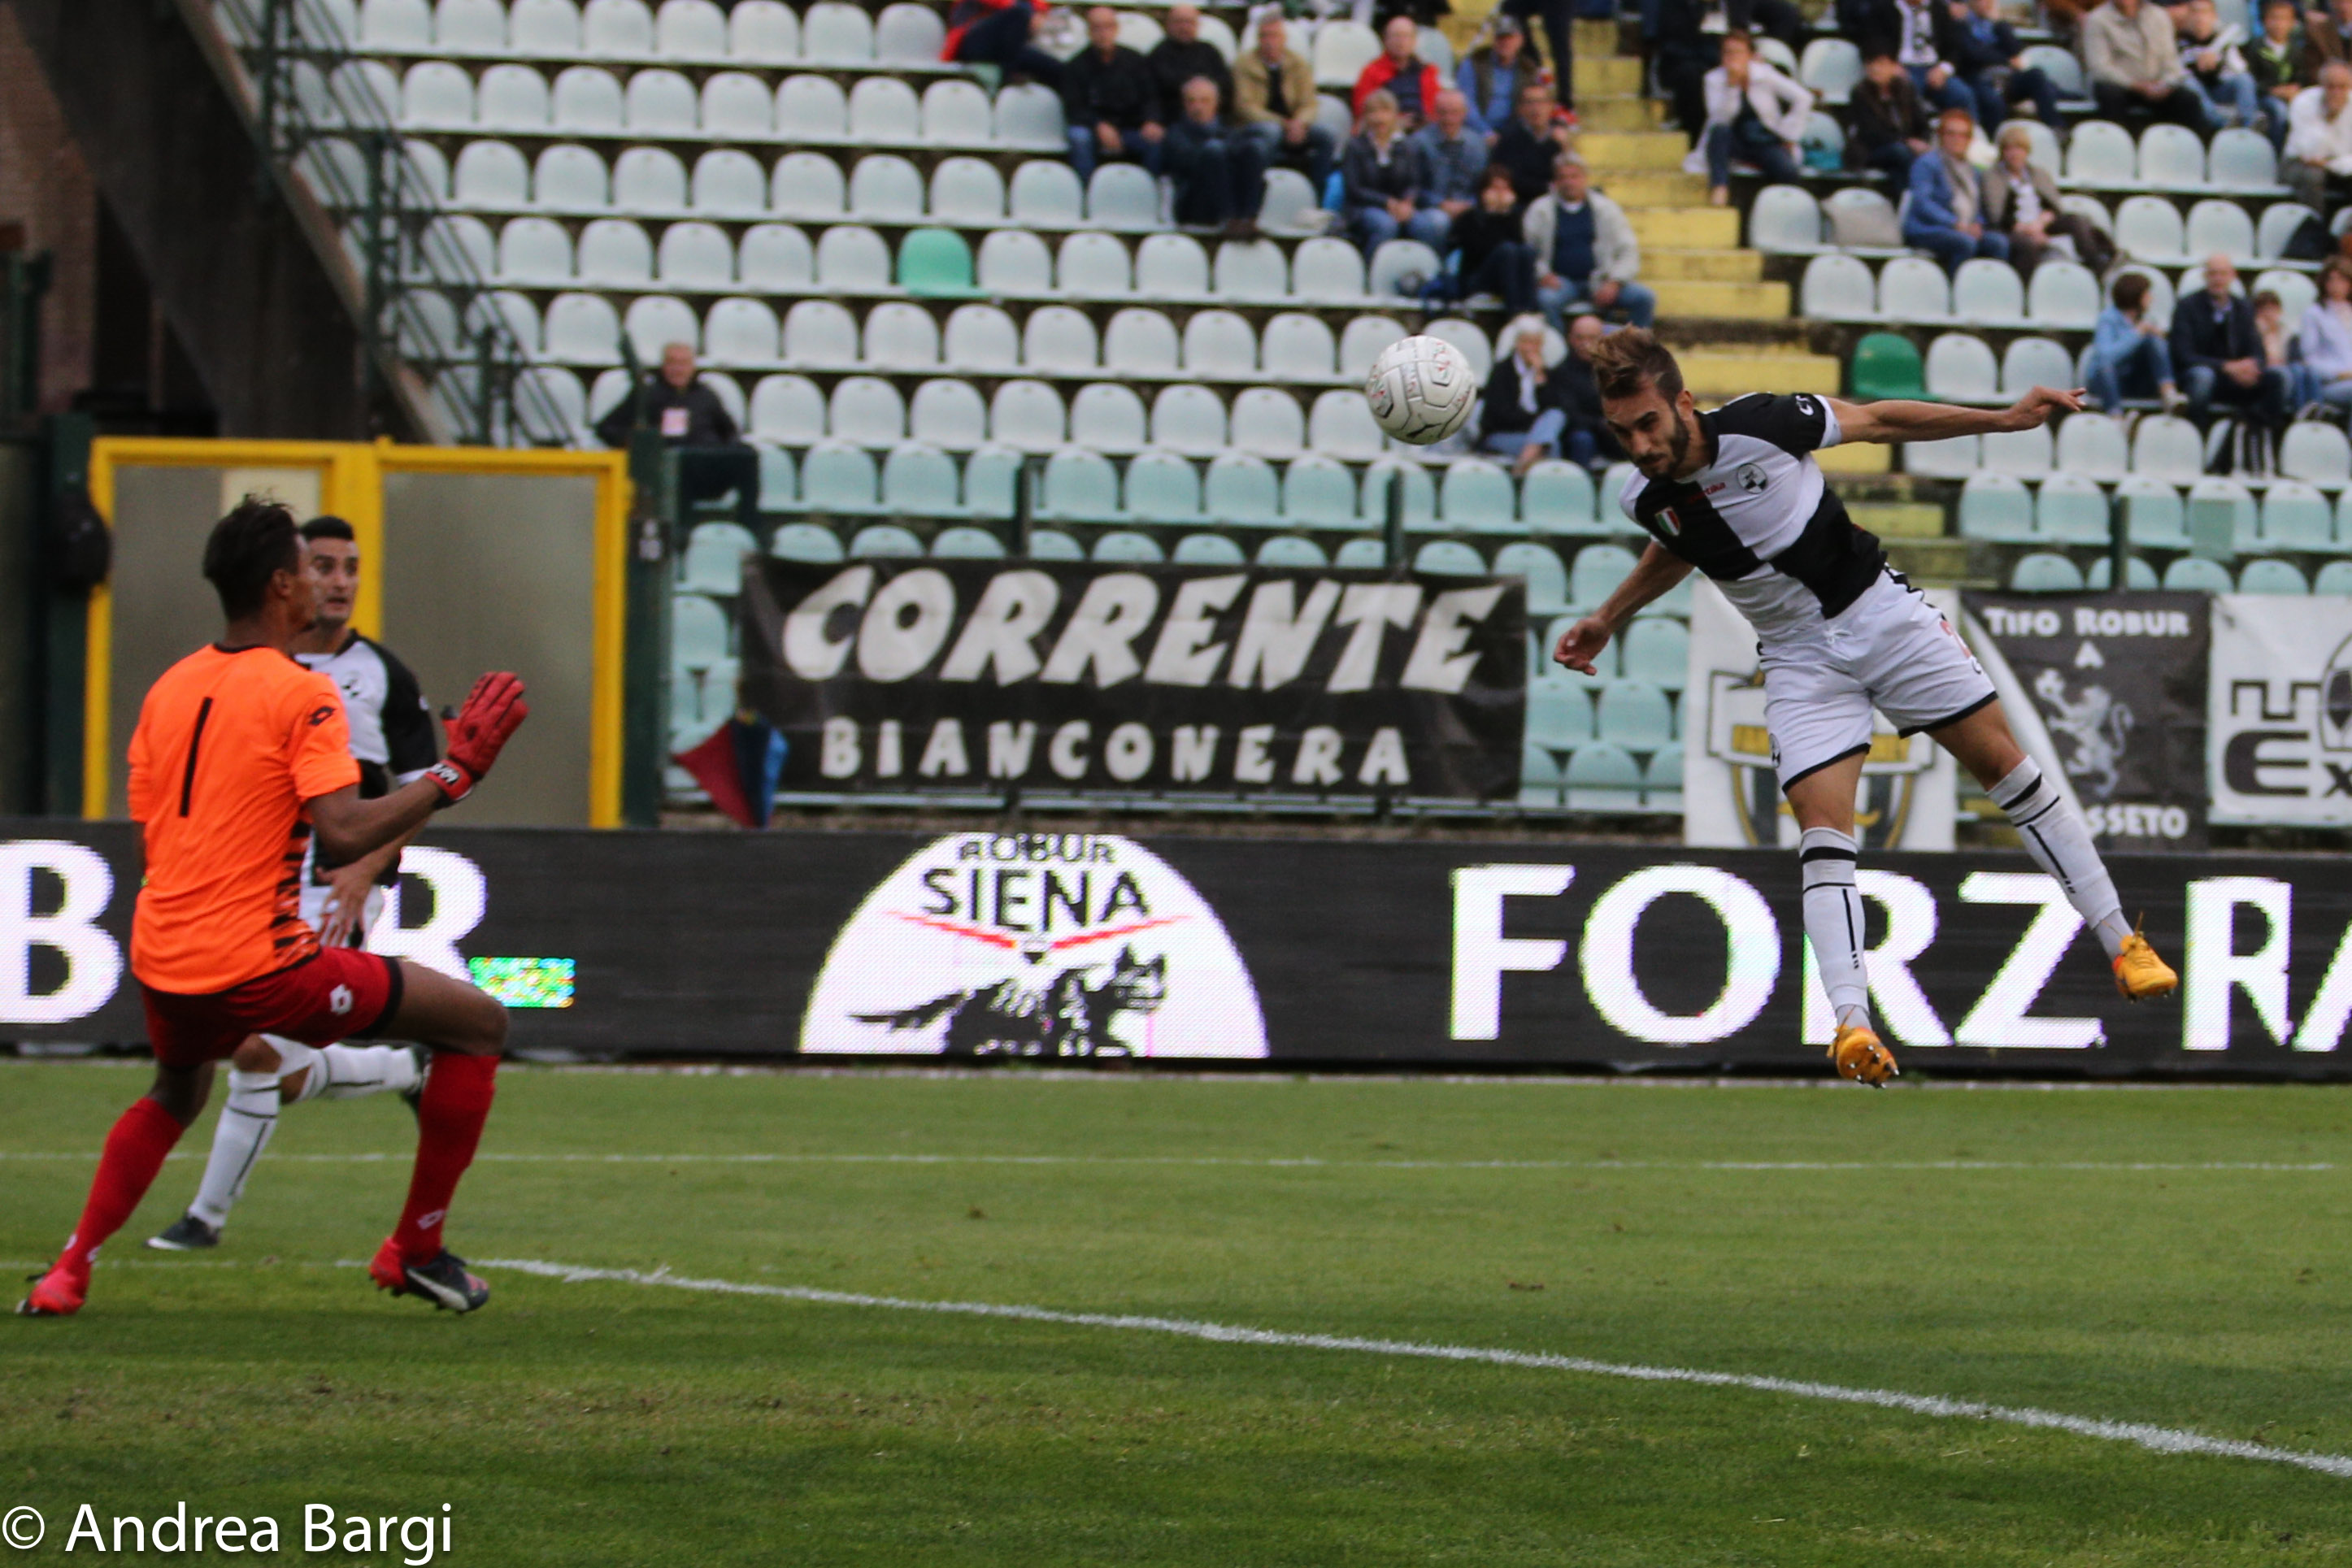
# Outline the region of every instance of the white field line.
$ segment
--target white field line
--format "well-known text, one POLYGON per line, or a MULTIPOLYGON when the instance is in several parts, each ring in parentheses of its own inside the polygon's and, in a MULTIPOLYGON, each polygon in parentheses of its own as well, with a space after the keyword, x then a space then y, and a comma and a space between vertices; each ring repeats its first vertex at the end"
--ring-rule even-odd
POLYGON ((1468 1346, 1274 1331, 1184 1319, 1074 1312, 1028 1305, 902 1299, 793 1286, 775 1286, 625 1270, 587 1268, 532 1260, 488 1260, 479 1264, 570 1282, 603 1281, 851 1307, 1015 1320, 1067 1326, 1172 1335, 1214 1343, 1483 1364, 1639 1381, 1727 1388, 1891 1409, 1925 1416, 1992 1421, 2133 1444, 2159 1453, 2225 1457, 2285 1465, 2352 1479, 2352 1457, 2278 1448, 2145 1423, 2095 1419, 2039 1409, 1777 1377, 1601 1361, 1582 1357, 1468 1346))
MULTIPOLYGON (((2204 1161, 2200 1162, 2007 1161, 1960 1159, 1935 1161, 1335 1160, 1315 1157, 1123 1156, 1045 1155, 795 1153, 670 1154, 489 1153, 478 1154, 476 1163, 584 1165, 806 1165, 1218 1167, 1252 1169, 1738 1172, 2011 1172, 2140 1173, 2192 1172, 2323 1173, 2344 1168, 2333 1162, 2204 1161)), ((411 1159, 411 1150, 322 1154, 265 1154, 261 1158, 274 1162, 333 1165, 396 1162, 411 1159)), ((94 1151, 0 1152, 0 1162, 95 1161, 94 1151)), ((204 1152, 182 1148, 166 1156, 170 1161, 202 1159, 204 1152)))

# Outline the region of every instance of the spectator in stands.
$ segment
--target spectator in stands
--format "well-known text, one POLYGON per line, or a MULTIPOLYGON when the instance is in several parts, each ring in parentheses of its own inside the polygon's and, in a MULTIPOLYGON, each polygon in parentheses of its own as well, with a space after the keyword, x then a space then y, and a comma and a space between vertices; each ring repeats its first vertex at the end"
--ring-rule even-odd
POLYGON ((1551 380, 1566 421, 1561 434, 1561 452, 1570 460, 1596 470, 1623 459, 1624 454, 1607 426, 1592 368, 1591 354, 1608 331, 1599 318, 1588 313, 1575 318, 1567 333, 1569 351, 1553 370, 1551 380))
POLYGON ((2290 123, 2280 174, 2296 200, 2325 216, 2352 193, 2352 65, 2333 60, 2320 69, 2317 89, 2299 94, 2290 109, 2290 123))
POLYGON ((1574 149, 1573 132, 1558 118, 1551 87, 1538 81, 1519 89, 1517 115, 1500 131, 1491 150, 1491 160, 1510 169, 1521 202, 1532 202, 1549 189, 1559 156, 1574 149))
POLYGON ((1865 51, 1877 46, 1891 49, 1927 103, 1940 109, 1965 108, 1974 119, 1979 116, 1976 91, 1943 53, 1951 26, 1948 0, 1866 0, 1859 39, 1865 51))
POLYGON ((1265 166, 1257 141, 1244 131, 1223 121, 1218 84, 1205 76, 1194 78, 1182 88, 1180 118, 1168 129, 1164 160, 1175 185, 1174 216, 1179 225, 1220 227, 1226 237, 1245 239, 1257 237, 1257 218, 1265 195, 1265 166))
POLYGON ((1155 176, 1160 172, 1164 135, 1158 89, 1150 66, 1140 54, 1118 43, 1118 14, 1108 6, 1096 6, 1087 13, 1088 47, 1065 66, 1063 92, 1071 163, 1082 183, 1089 180, 1097 162, 1122 160, 1138 162, 1155 176))
POLYGON ((1743 32, 1727 32, 1720 44, 1721 63, 1704 78, 1707 117, 1701 141, 1685 165, 1687 171, 1707 173, 1711 204, 1727 205, 1730 172, 1734 160, 1755 165, 1770 183, 1796 183, 1801 177, 1798 150, 1812 104, 1811 95, 1768 62, 1757 58, 1751 38, 1743 32))
POLYGON ((2307 66, 2309 46, 2301 30, 2293 0, 2267 0, 2263 7, 2261 32, 2245 52, 2248 69, 2263 97, 2265 120, 2270 123, 2274 147, 2283 146, 2291 105, 2299 92, 2316 79, 2316 66, 2307 66))
POLYGON ((1508 171, 1490 164, 1479 177, 1476 204, 1454 215, 1444 250, 1452 254, 1454 265, 1450 272, 1443 270, 1424 287, 1423 302, 1434 306, 1486 293, 1500 296, 1506 309, 1516 316, 1536 309, 1536 256, 1526 243, 1515 187, 1508 171))
POLYGON ((2088 218, 2062 210, 2056 183, 2049 172, 2031 162, 2032 138, 2022 121, 2005 125, 1998 140, 1998 161, 1982 178, 1986 227, 2007 235, 2011 260, 2021 276, 2030 278, 2053 240, 2063 238, 2070 242, 2077 258, 2095 275, 2103 276, 2115 258, 2114 242, 2088 218))
POLYGON ((1402 235, 1434 247, 1444 240, 1452 224, 1447 214, 1425 200, 1429 176, 1420 147, 1409 137, 1401 134, 1395 97, 1384 89, 1373 92, 1365 101, 1362 116, 1363 130, 1349 141, 1341 162, 1344 208, 1368 256, 1382 244, 1402 235))
POLYGON ((2301 367, 2309 376, 2299 402, 2321 402, 2339 407, 2352 406, 2352 262, 2332 256, 2319 274, 2319 297, 2305 312, 2295 333, 2302 357, 2301 367))
POLYGON ((1338 144, 1330 131, 1316 122, 1318 98, 1310 65, 1303 56, 1287 48, 1286 26, 1279 12, 1268 14, 1257 26, 1255 48, 1240 53, 1234 64, 1234 113, 1259 144, 1262 161, 1269 167, 1278 162, 1302 165, 1319 202, 1337 157, 1338 144))
POLYGON ((1407 131, 1416 129, 1432 113, 1440 83, 1436 68, 1418 57, 1419 26, 1410 16, 1391 16, 1381 32, 1384 50, 1360 71, 1353 94, 1353 106, 1360 126, 1371 94, 1386 90, 1396 102, 1399 123, 1407 131))
POLYGON ((1705 0, 1644 0, 1644 33, 1653 40, 1652 68, 1659 85, 1672 103, 1675 124, 1698 147, 1706 120, 1705 78, 1719 61, 1716 37, 1704 30, 1707 17, 1705 0))
POLYGON ((1513 474, 1522 476, 1538 461, 1557 454, 1567 418, 1559 403, 1559 392, 1545 364, 1545 329, 1541 317, 1530 317, 1518 323, 1509 353, 1496 364, 1483 394, 1480 443, 1486 451, 1513 460, 1513 474))
POLYGON ((1436 96, 1433 118, 1412 137, 1422 152, 1429 181, 1426 199, 1444 212, 1450 222, 1477 204, 1481 180, 1489 162, 1484 140, 1466 128, 1467 101, 1460 92, 1442 88, 1436 96))
POLYGON ((1503 0, 1496 14, 1517 22, 1524 30, 1541 21, 1550 77, 1558 91, 1559 100, 1573 121, 1573 24, 1576 8, 1574 0, 1503 0))
POLYGON ((1455 85, 1467 102, 1467 123, 1490 147, 1515 112, 1520 90, 1542 80, 1541 68, 1534 55, 1525 47, 1524 28, 1516 17, 1498 12, 1490 17, 1485 30, 1486 41, 1471 50, 1457 68, 1455 85))
POLYGON ((2098 316, 2085 374, 2090 400, 2109 413, 2119 413, 2124 398, 2156 396, 2168 414, 2182 401, 2175 379, 2166 330, 2146 309, 2150 283, 2146 274, 2126 271, 2116 277, 2111 290, 2112 304, 2098 316))
POLYGON ((1654 292, 1636 281, 1640 267, 1639 244, 1622 210, 1611 197, 1591 189, 1589 172, 1581 157, 1572 152, 1560 155, 1551 192, 1529 205, 1523 218, 1524 235, 1537 260, 1538 306, 1556 329, 1562 327, 1569 307, 1580 305, 1596 313, 1622 312, 1633 325, 1648 328, 1655 316, 1654 292))
POLYGON ((1233 101, 1232 78, 1223 57, 1214 45, 1200 38, 1201 13, 1193 5, 1180 3, 1170 6, 1165 15, 1164 36, 1146 57, 1160 92, 1160 108, 1162 123, 1171 126, 1187 112, 1183 96, 1188 83, 1197 78, 1207 78, 1216 89, 1221 105, 1233 101))
POLYGON ((2332 61, 2352 62, 2352 0, 2331 0, 2328 5, 2314 7, 2305 13, 2304 21, 2307 50, 2304 75, 2307 82, 2315 81, 2320 68, 2332 61))
POLYGON ((2298 417, 2307 417, 2324 411, 2316 371, 2300 358, 2296 339, 2284 323, 2283 303, 2274 290, 2263 289, 2253 293, 2251 303, 2256 333, 2262 344, 2266 362, 2282 370, 2288 379, 2288 405, 2297 411, 2298 417))
POLYGON ((2284 427, 2290 414, 2288 379, 2283 369, 2268 366, 2249 302, 2234 291, 2238 273, 2228 256, 2215 254, 2205 265, 2206 289, 2181 297, 2176 306, 2170 338, 2170 356, 2188 402, 2189 416, 2203 426, 2218 404, 2240 410, 2243 418, 2273 430, 2284 427))
POLYGON ((2011 106, 2032 103, 2037 117, 2054 131, 2059 125, 2056 89, 2044 72, 2025 63, 2022 47, 2011 26, 1999 18, 1999 0, 1949 0, 1941 46, 1943 56, 1972 89, 1988 134, 1998 129, 2011 106))
POLYGON ((2180 124, 2202 133, 2209 126, 2204 97, 2187 80, 2170 18, 2162 6, 2141 0, 2108 0, 2084 17, 2081 29, 2086 72, 2101 113, 2111 118, 2147 117, 2180 124))
POLYGON ((2202 94, 2209 107, 2209 124, 2216 130, 2227 122, 2268 131, 2263 99, 2239 48, 2222 37, 2213 0, 2189 0, 2183 23, 2176 24, 2176 36, 2188 80, 2202 94))
POLYGON ((1964 262, 1976 256, 2007 259, 2008 236, 1986 225, 1982 179, 1968 157, 1976 127, 1965 110, 1948 109, 1937 118, 1937 150, 1916 158, 1908 180, 1909 203, 1901 230, 1906 244, 1931 251, 1951 274, 1964 262))
POLYGON ((646 426, 657 431, 665 445, 677 454, 680 499, 689 503, 713 499, 734 491, 740 521, 756 533, 760 513, 760 465, 757 452, 740 440, 739 428, 714 389, 699 379, 694 346, 674 341, 664 347, 660 366, 598 421, 595 433, 609 447, 625 448, 641 415, 646 426))
POLYGON ((1026 77, 1057 91, 1061 85, 1065 63, 1034 46, 1031 40, 1034 28, 1048 8, 1039 0, 958 0, 951 9, 941 57, 947 62, 993 65, 1008 78, 1026 77))
POLYGON ((1931 150, 1933 131, 1916 88, 1890 49, 1876 44, 1864 60, 1864 78, 1852 91, 1853 129, 1847 142, 1848 162, 1858 169, 1875 169, 1892 175, 1898 185, 1906 186, 1915 158, 1931 150))

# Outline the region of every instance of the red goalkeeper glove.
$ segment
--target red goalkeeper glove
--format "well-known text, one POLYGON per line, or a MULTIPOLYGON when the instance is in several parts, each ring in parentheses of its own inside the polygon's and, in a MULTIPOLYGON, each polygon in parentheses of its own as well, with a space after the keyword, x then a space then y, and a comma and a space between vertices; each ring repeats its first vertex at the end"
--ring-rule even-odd
POLYGON ((528 716, 524 685, 516 674, 500 672, 479 676, 460 712, 448 727, 449 742, 446 758, 424 772, 445 795, 444 806, 463 800, 490 769, 501 749, 528 716))

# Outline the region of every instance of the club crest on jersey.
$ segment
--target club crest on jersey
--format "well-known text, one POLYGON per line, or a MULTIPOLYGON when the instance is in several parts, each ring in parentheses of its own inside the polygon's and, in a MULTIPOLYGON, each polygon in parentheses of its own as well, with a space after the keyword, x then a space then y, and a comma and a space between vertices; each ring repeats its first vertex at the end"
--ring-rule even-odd
POLYGON ((918 851, 872 891, 835 939, 803 1018, 803 1051, 1040 1057, 1262 1057, 1268 1054, 1261 1009, 1243 958, 1213 908, 1175 868, 1131 839, 1085 833, 959 833, 940 838, 918 851))
POLYGON ((1768 478, 1761 465, 1753 462, 1742 464, 1736 472, 1738 482, 1744 492, 1751 495, 1759 493, 1767 487, 1768 478))

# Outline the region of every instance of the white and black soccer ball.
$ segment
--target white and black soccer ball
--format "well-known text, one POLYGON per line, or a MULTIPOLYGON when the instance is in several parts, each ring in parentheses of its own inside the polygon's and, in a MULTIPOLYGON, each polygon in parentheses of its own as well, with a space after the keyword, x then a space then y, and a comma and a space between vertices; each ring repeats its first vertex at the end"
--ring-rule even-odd
POLYGON ((1385 434, 1407 444, 1426 446, 1459 432, 1470 416, 1481 389, 1471 361, 1458 348, 1440 338, 1420 334, 1391 344, 1376 358, 1364 390, 1374 420, 1385 434))

